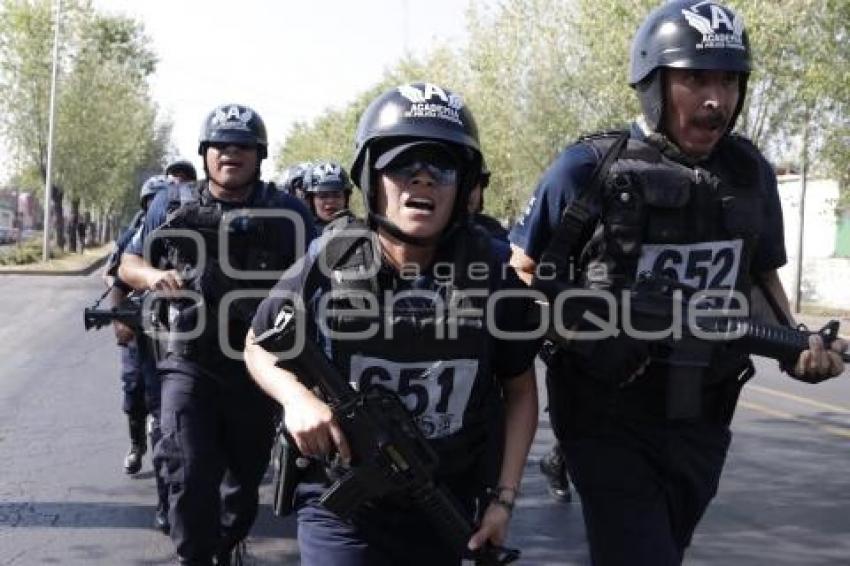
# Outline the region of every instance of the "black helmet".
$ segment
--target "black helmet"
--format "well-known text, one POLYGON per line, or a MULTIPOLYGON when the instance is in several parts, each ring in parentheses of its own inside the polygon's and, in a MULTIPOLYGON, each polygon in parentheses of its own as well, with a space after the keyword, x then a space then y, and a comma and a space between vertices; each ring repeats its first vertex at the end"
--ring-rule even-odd
POLYGON ((485 161, 482 156, 480 177, 479 180, 479 185, 482 191, 488 187, 490 182, 491 173, 485 161))
POLYGON ((730 71, 740 73, 740 96, 729 126, 732 128, 744 102, 747 81, 751 68, 750 47, 742 16, 715 1, 674 0, 659 7, 649 14, 635 35, 631 50, 629 84, 637 90, 643 113, 650 128, 657 131, 660 126, 664 107, 664 90, 659 69, 669 68, 730 71))
POLYGON ((342 166, 336 163, 328 161, 329 162, 320 162, 311 168, 305 176, 304 186, 306 193, 315 193, 333 191, 342 191, 346 193, 351 193, 352 187, 348 174, 342 166))
POLYGON ((267 135, 265 126, 261 117, 249 107, 236 104, 226 104, 217 107, 208 115, 204 121, 200 131, 198 153, 203 156, 208 145, 212 143, 231 143, 258 147, 260 161, 267 156, 267 135))
POLYGON ((283 191, 291 195, 295 195, 297 190, 302 190, 305 188, 304 184, 307 173, 312 169, 313 165, 309 162, 304 162, 287 167, 284 171, 280 178, 279 183, 283 191))
POLYGON ((372 101, 360 118, 355 136, 355 153, 351 171, 352 180, 361 188, 369 218, 385 227, 396 237, 409 243, 419 244, 418 240, 405 235, 385 218, 377 214, 374 175, 375 163, 379 156, 386 160, 388 150, 395 148, 391 153, 399 154, 411 144, 428 141, 443 145, 458 159, 461 168, 459 172, 457 198, 452 215, 453 225, 465 222, 469 192, 478 180, 481 169, 481 154, 476 123, 469 109, 460 95, 431 83, 413 83, 399 86, 382 94, 372 101))
POLYGON ((181 159, 169 163, 165 169, 165 175, 172 175, 179 174, 184 176, 189 180, 197 180, 197 173, 195 167, 190 161, 181 159))
POLYGON ((142 185, 140 190, 139 199, 140 204, 143 208, 147 201, 160 191, 165 190, 175 183, 165 175, 156 175, 147 179, 142 185))

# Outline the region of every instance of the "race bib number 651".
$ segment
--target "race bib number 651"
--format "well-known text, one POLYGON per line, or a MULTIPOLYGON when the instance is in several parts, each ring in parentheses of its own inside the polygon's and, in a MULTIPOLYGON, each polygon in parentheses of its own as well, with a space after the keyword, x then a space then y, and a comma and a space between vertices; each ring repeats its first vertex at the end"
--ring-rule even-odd
POLYGON ((377 358, 356 355, 351 358, 350 383, 355 389, 362 390, 372 385, 379 384, 395 392, 411 413, 425 436, 429 438, 437 438, 450 435, 460 430, 463 423, 463 416, 471 394, 478 368, 478 361, 471 359, 428 361, 420 362, 395 362, 377 358))

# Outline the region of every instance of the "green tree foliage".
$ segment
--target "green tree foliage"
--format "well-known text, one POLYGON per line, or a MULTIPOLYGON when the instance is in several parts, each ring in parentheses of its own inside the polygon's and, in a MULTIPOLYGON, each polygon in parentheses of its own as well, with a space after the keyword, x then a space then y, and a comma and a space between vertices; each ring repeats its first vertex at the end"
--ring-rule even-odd
MULTIPOLYGON (((54 156, 55 170, 54 185, 60 187, 72 207, 72 218, 76 219, 82 206, 97 219, 135 207, 137 189, 144 171, 158 171, 169 142, 171 125, 157 120, 157 108, 150 98, 147 78, 155 71, 156 57, 147 47, 149 42, 140 23, 124 17, 105 16, 96 12, 88 0, 66 0, 63 4, 59 82, 54 156)), ((0 99, 16 102, 7 106, 0 124, 0 132, 14 150, 19 176, 36 185, 45 183, 49 101, 54 21, 53 2, 48 0, 0 0, 0 99)))
MULTIPOLYGON (((341 109, 330 110, 315 122, 298 124, 289 134, 277 160, 279 166, 329 155, 346 161, 358 116, 376 93, 406 80, 426 80, 443 84, 462 93, 475 114, 493 181, 485 199, 488 211, 504 219, 517 216, 541 172, 562 148, 583 133, 623 126, 640 113, 636 97, 627 85, 630 47, 633 36, 645 16, 662 1, 658 0, 505 0, 495 5, 472 2, 467 15, 468 44, 454 49, 443 47, 417 60, 406 56, 378 84, 341 109)), ((737 0, 728 3, 744 15, 754 52, 754 70, 746 103, 737 127, 778 160, 789 155, 798 159, 803 124, 810 128, 810 158, 823 169, 850 182, 850 120, 848 116, 850 101, 850 4, 847 0, 737 0)))

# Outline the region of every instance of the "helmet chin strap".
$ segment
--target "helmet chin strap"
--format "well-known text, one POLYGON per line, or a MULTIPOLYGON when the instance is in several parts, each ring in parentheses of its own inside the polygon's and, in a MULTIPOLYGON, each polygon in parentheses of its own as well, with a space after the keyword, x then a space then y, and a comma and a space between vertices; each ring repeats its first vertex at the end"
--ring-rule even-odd
POLYGON ((405 233, 395 224, 382 215, 370 212, 368 214, 369 222, 374 224, 383 229, 394 238, 405 243, 419 247, 427 247, 435 245, 438 242, 431 238, 424 238, 410 235, 405 233))

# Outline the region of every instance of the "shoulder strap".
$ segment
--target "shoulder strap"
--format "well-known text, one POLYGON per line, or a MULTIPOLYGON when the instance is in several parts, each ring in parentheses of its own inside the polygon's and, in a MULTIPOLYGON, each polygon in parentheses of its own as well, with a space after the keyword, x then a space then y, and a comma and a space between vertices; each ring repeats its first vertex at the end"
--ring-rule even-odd
MULTIPOLYGON (((319 267, 319 262, 323 262, 331 270, 342 268, 353 271, 368 272, 374 268, 373 261, 375 252, 368 225, 360 220, 356 219, 351 221, 345 226, 329 232, 330 236, 323 249, 311 267, 304 284, 303 296, 307 301, 321 285, 323 270, 319 267)), ((377 294, 377 284, 376 277, 372 277, 360 279, 363 284, 355 287, 366 287, 377 294)), ((332 281, 332 285, 338 288, 346 286, 349 280, 332 281)))
POLYGON ((599 161, 594 169, 587 186, 580 196, 569 203, 562 213, 561 220, 541 258, 540 263, 547 263, 555 266, 555 274, 559 278, 569 271, 569 259, 583 231, 590 221, 593 215, 594 204, 600 196, 602 184, 610 168, 628 141, 630 135, 628 131, 621 131, 613 143, 599 161))

